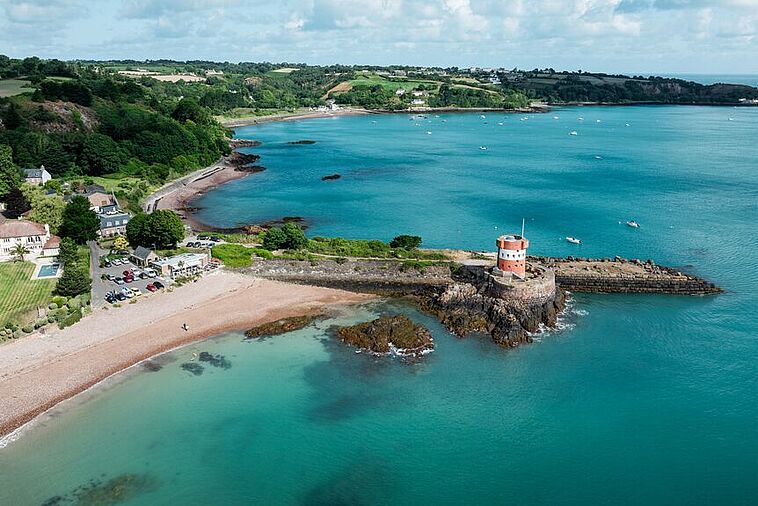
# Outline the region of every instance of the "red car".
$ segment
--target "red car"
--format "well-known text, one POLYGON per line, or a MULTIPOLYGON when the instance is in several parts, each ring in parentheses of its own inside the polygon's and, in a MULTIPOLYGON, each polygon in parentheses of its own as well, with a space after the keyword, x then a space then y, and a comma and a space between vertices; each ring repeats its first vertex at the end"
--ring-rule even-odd
POLYGON ((123 271, 123 276, 127 277, 128 276, 133 277, 132 271, 130 270, 127 270, 123 271))
POLYGON ((152 283, 151 283, 146 286, 146 289, 151 292, 154 292, 158 290, 152 283))
POLYGON ((131 275, 127 275, 129 276, 124 276, 123 280, 127 283, 130 283, 134 281, 134 277, 131 275))

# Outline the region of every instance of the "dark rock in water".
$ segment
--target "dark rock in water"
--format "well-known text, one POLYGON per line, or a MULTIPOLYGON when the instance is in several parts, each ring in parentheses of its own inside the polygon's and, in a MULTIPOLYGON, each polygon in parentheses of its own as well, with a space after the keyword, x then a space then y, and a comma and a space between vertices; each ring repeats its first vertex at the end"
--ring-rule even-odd
POLYGON ((152 372, 156 372, 161 370, 163 366, 160 364, 152 360, 147 360, 142 363, 142 367, 147 371, 152 372))
POLYGON ((306 315, 302 316, 291 317, 282 319, 255 327, 245 332, 246 340, 258 338, 266 336, 274 336, 290 332, 304 328, 323 316, 321 315, 306 315))
POLYGON ((254 173, 258 173, 267 170, 266 168, 260 165, 243 165, 245 166, 240 166, 235 168, 235 171, 239 172, 254 173))
POLYGON ((231 148, 234 149, 246 147, 256 147, 261 145, 262 143, 256 140, 238 139, 231 139, 229 142, 231 148))
POLYGON ((213 354, 206 352, 200 352, 198 358, 200 362, 204 362, 208 363, 214 367, 222 368, 227 369, 231 368, 231 362, 226 359, 223 355, 217 354, 213 354))
POLYGON ((201 364, 193 362, 190 362, 181 364, 181 368, 186 371, 196 376, 202 375, 204 368, 201 364))
POLYGON ((434 344, 431 334, 425 327, 413 323, 408 317, 401 315, 383 316, 375 320, 352 326, 335 328, 335 332, 341 341, 375 353, 389 353, 395 350, 399 355, 410 356, 416 356, 434 350, 434 344))
POLYGON ((80 486, 65 495, 52 497, 44 502, 42 506, 72 505, 89 506, 109 506, 132 500, 138 495, 156 490, 160 485, 157 479, 151 475, 126 473, 115 477, 107 481, 100 479, 92 479, 86 484, 80 486))
POLYGON ((309 145, 314 144, 317 142, 313 140, 298 140, 296 141, 290 141, 286 144, 295 145, 309 145))
POLYGON ((341 178, 342 177, 340 174, 336 174, 335 172, 335 174, 324 176, 320 179, 323 181, 328 181, 337 180, 341 178))

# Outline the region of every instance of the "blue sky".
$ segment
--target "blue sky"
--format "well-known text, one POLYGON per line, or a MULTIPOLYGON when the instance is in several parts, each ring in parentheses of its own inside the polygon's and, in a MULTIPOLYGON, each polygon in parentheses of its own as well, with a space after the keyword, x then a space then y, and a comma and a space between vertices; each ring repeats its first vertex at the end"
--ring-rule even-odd
POLYGON ((13 57, 36 55, 42 57, 102 59, 206 59, 220 61, 285 61, 318 64, 398 64, 448 66, 552 67, 558 69, 639 73, 758 73, 758 0, 351 0, 96 0, 0 0, 0 52, 13 57))

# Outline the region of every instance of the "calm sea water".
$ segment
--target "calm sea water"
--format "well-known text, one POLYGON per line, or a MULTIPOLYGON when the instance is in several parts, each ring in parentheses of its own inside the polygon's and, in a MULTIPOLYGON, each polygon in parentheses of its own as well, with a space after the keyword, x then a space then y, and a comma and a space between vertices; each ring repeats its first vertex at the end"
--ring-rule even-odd
POLYGON ((499 350, 485 338, 455 339, 433 320, 398 302, 385 302, 347 310, 307 329, 258 342, 243 342, 240 334, 225 335, 169 354, 160 372, 132 371, 88 399, 56 409, 51 417, 0 451, 0 504, 40 504, 53 496, 74 503, 78 487, 135 474, 136 491, 123 504, 754 504, 758 493, 758 321, 757 317, 758 245, 758 109, 687 107, 584 108, 528 116, 461 114, 413 122, 407 115, 356 117, 273 124, 239 130, 239 136, 263 140, 261 162, 268 170, 213 191, 201 201, 204 219, 225 226, 300 214, 309 220, 311 234, 389 238, 398 233, 418 233, 429 246, 491 248, 497 233, 518 228, 524 216, 534 253, 636 256, 687 268, 727 288, 725 295, 705 298, 576 294, 562 329, 518 350, 499 350), (400 311, 432 329, 438 349, 417 364, 357 354, 328 338, 328 326, 400 311), (221 354, 232 364, 228 369, 208 366, 196 377, 179 367, 199 351, 221 354), (637 231, 618 223, 629 218, 643 224, 637 231), (561 238, 576 235, 585 243, 575 248, 561 238), (321 175, 342 173, 339 181, 321 182, 321 175), (287 145, 298 139, 315 139, 314 145, 287 145))

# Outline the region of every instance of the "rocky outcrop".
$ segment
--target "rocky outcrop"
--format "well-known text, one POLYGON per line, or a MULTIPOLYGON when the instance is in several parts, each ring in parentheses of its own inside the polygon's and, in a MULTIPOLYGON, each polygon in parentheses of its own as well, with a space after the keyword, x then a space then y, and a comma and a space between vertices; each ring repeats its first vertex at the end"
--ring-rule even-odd
POLYGON ((316 141, 314 140, 298 140, 296 141, 291 141, 287 142, 287 144, 294 145, 311 145, 316 143, 316 141))
POLYGON ((266 168, 260 165, 243 165, 245 166, 241 166, 235 167, 235 171, 241 172, 252 173, 258 173, 267 170, 266 168))
POLYGON ((258 338, 266 336, 272 336, 286 333, 301 329, 309 325, 322 316, 319 315, 305 315, 286 318, 260 325, 245 332, 246 340, 258 338))
POLYGON ((401 315, 394 316, 383 316, 375 320, 352 326, 333 328, 334 332, 341 341, 364 350, 379 354, 387 354, 391 353, 403 356, 419 356, 434 350, 434 343, 430 331, 424 327, 413 323, 408 317, 401 315))
POLYGON ((437 316, 444 325, 455 335, 462 337, 472 332, 478 332, 490 334, 493 340, 500 345, 510 347, 532 342, 532 335, 542 328, 555 326, 558 314, 563 310, 565 303, 565 294, 560 290, 556 290, 555 295, 546 301, 527 302, 516 299, 507 300, 489 295, 485 285, 478 287, 470 283, 457 282, 450 285, 438 294, 422 300, 422 307, 437 316))

